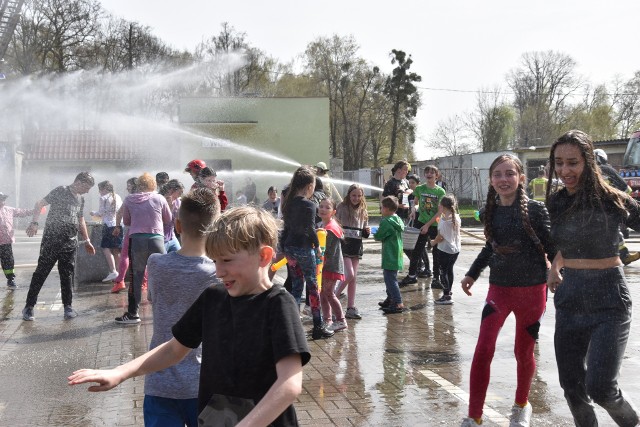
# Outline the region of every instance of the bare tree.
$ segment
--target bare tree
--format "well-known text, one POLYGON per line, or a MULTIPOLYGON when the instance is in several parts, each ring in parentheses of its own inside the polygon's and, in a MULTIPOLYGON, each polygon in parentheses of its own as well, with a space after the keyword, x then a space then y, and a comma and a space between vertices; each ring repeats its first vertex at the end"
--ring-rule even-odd
POLYGON ((538 139, 548 140, 554 136, 567 120, 569 112, 568 98, 582 86, 582 81, 575 73, 575 61, 568 55, 552 51, 544 52, 527 52, 522 55, 521 66, 508 73, 507 82, 515 94, 514 104, 518 118, 517 134, 520 141, 526 141, 538 139))
POLYGON ((615 120, 618 127, 619 138, 628 138, 632 132, 640 128, 640 71, 636 71, 634 77, 623 83, 618 78, 614 83, 613 105, 615 112, 615 120))
POLYGON ((474 148, 473 141, 469 138, 468 129, 466 125, 460 116, 455 115, 439 122, 433 134, 427 141, 427 146, 433 148, 450 156, 466 154, 473 152, 474 148))
POLYGON ((515 120, 513 110, 507 103, 503 94, 499 87, 490 88, 479 90, 476 101, 476 110, 469 115, 468 123, 469 129, 475 136, 482 151, 499 151, 509 148, 514 138, 514 122, 515 120))

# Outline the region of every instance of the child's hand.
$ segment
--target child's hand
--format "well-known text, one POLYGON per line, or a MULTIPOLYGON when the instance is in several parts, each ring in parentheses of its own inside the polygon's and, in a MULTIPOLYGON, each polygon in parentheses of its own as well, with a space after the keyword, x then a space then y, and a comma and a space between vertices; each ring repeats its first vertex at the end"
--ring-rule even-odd
POLYGON ((88 388, 88 391, 94 392, 105 391, 112 389, 122 382, 123 378, 113 369, 109 370, 80 369, 82 370, 74 371, 72 375, 68 377, 68 385, 76 385, 86 383, 96 383, 99 385, 93 385, 88 388))
POLYGON ((556 269, 553 269, 549 270, 547 281, 547 285, 549 289, 552 293, 556 293, 557 287, 561 285, 563 278, 562 274, 557 270, 556 269))
POLYGON ((424 225, 420 228, 420 234, 427 234, 428 230, 429 230, 429 226, 427 226, 426 224, 424 225))
POLYGON ((27 233, 28 237, 32 237, 37 234, 38 230, 38 224, 34 222, 33 222, 27 227, 26 231, 26 235, 27 233))
POLYGON ((467 295, 471 296, 472 294, 470 290, 473 285, 475 281, 472 277, 468 276, 465 276, 461 281, 462 289, 467 295))

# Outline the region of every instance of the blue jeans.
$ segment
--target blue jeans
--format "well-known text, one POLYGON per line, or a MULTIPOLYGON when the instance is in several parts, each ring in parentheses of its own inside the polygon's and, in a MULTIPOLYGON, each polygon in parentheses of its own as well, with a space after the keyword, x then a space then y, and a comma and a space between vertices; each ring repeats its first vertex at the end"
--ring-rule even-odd
POLYGON ((397 279, 397 270, 391 270, 383 269, 383 275, 386 287, 386 292, 387 296, 392 303, 390 307, 396 306, 402 303, 402 299, 397 279))
POLYGON ((565 269, 562 283, 557 289, 554 299, 556 310, 555 350, 558 367, 560 383, 573 416, 576 426, 597 426, 598 423, 591 400, 604 408, 619 426, 637 426, 639 419, 638 414, 631 402, 626 399, 618 385, 617 381, 629 334, 631 319, 631 301, 622 267, 603 270, 589 270, 565 269))
POLYGON ((143 406, 144 423, 145 427, 185 427, 198 427, 198 398, 188 399, 173 399, 155 396, 145 395, 143 406))
POLYGON ((168 253, 179 251, 181 247, 180 243, 176 237, 175 236, 170 240, 166 242, 165 243, 165 252, 168 253))
POLYGON ((292 294, 299 306, 303 287, 306 282, 306 289, 312 314, 314 327, 322 324, 319 295, 317 286, 316 267, 317 267, 315 250, 311 248, 303 248, 287 246, 283 249, 286 256, 293 275, 291 276, 292 284, 292 294))

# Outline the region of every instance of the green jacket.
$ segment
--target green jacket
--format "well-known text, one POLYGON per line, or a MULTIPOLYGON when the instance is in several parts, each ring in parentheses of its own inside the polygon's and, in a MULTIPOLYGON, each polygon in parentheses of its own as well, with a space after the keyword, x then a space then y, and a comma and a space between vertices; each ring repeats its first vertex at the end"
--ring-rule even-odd
POLYGON ((403 254, 402 233, 404 229, 404 224, 400 218, 395 214, 388 217, 384 217, 380 222, 378 230, 374 236, 375 240, 382 242, 382 268, 388 270, 402 270, 403 266, 403 254))

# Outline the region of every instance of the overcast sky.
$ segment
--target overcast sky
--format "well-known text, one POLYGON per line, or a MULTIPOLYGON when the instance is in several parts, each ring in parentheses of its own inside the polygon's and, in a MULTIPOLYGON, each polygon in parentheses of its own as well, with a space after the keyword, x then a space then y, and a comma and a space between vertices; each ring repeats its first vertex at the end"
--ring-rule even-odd
POLYGON ((618 75, 628 80, 640 67, 640 57, 637 53, 640 37, 637 20, 640 15, 640 0, 541 0, 524 2, 516 0, 460 1, 452 0, 402 0, 398 1, 362 0, 326 0, 319 2, 302 0, 236 1, 219 2, 210 0, 101 0, 103 7, 117 16, 137 21, 152 28, 156 35, 175 48, 192 50, 203 39, 219 33, 221 22, 228 22, 237 30, 246 33, 249 43, 285 63, 304 52, 306 45, 317 37, 336 34, 342 36, 353 35, 360 46, 360 56, 389 73, 392 69, 389 54, 392 49, 399 49, 411 54, 414 62, 411 70, 423 76, 420 85, 423 104, 417 118, 419 139, 416 145, 418 159, 431 158, 430 152, 420 140, 432 134, 438 122, 454 114, 461 114, 473 110, 476 97, 475 90, 501 84, 506 91, 505 74, 518 65, 523 52, 554 50, 570 55, 577 63, 577 71, 593 84, 606 83, 618 75))

